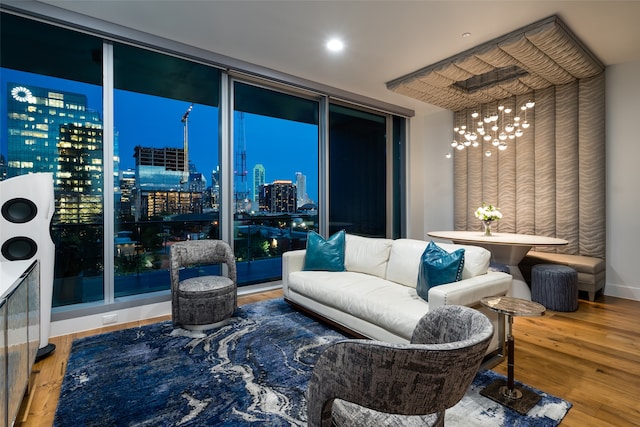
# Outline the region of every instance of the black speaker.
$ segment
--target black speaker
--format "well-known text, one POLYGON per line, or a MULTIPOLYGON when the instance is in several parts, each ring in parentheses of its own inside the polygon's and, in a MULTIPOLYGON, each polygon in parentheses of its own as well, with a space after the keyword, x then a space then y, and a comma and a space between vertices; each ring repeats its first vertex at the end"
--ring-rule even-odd
POLYGON ((38 211, 37 207, 33 201, 19 197, 9 200, 2 205, 2 216, 8 221, 12 223, 23 223, 28 222, 35 218, 38 211))
POLYGON ((36 256, 38 247, 35 241, 30 238, 22 236, 13 237, 3 242, 1 250, 2 256, 9 261, 28 260, 36 256))
POLYGON ((51 237, 51 227, 55 206, 53 179, 53 173, 34 173, 11 178, 0 182, 0 204, 1 208, 0 227, 0 261, 16 261, 36 259, 40 260, 40 313, 41 317, 39 357, 50 353, 56 347, 48 343, 50 328, 53 286, 55 247, 51 237))

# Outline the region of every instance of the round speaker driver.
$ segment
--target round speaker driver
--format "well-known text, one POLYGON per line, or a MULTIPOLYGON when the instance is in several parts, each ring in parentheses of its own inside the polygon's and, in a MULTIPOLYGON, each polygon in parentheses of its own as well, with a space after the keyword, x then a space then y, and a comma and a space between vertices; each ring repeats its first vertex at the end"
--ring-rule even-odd
POLYGON ((27 237, 22 236, 18 236, 9 239, 2 244, 1 252, 4 257, 5 258, 10 261, 27 260, 35 256, 37 249, 37 245, 35 241, 27 237))
POLYGON ((8 221, 14 223, 25 223, 31 221, 37 214, 37 207, 33 201, 23 198, 14 198, 5 202, 2 207, 2 216, 8 221))

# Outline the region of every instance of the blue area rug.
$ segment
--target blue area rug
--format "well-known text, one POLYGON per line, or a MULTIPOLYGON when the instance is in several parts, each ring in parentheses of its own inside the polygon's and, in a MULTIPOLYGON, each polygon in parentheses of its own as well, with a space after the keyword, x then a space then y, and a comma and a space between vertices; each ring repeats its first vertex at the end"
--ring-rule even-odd
MULTIPOLYGON (((306 426, 306 406, 304 394, 315 361, 326 345, 345 336, 296 311, 280 299, 242 306, 227 326, 203 334, 172 328, 171 321, 74 340, 53 425, 62 427, 71 426, 301 426, 306 426)), ((464 399, 447 413, 447 425, 528 426, 557 426, 571 406, 568 402, 545 394, 540 402, 525 417, 480 395, 478 391, 499 376, 491 371, 480 372, 464 399)))

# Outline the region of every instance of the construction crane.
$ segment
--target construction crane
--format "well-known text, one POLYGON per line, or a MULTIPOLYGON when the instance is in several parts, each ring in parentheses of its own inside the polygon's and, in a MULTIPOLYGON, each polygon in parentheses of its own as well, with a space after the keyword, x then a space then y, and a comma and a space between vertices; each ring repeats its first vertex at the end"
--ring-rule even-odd
POLYGON ((183 124, 183 141, 184 163, 184 167, 183 176, 180 182, 182 184, 187 183, 189 178, 189 167, 188 144, 188 119, 189 115, 193 108, 193 102, 188 108, 184 114, 181 120, 183 124))
POLYGON ((247 174, 248 174, 246 162, 246 141, 244 117, 244 112, 239 112, 238 123, 238 133, 235 145, 234 186, 235 212, 244 212, 247 210, 249 202, 248 197, 249 195, 247 183, 247 174))

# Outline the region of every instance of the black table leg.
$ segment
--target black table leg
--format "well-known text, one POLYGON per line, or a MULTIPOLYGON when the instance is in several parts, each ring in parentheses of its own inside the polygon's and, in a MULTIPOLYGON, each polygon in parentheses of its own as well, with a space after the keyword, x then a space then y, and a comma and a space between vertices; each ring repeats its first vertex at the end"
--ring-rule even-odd
POLYGON ((479 393, 480 394, 514 410, 523 415, 527 413, 542 397, 527 389, 519 389, 515 387, 514 374, 515 359, 514 356, 514 339, 512 331, 513 316, 507 315, 508 320, 507 341, 507 349, 508 353, 507 366, 508 370, 507 381, 503 380, 496 380, 479 393))

